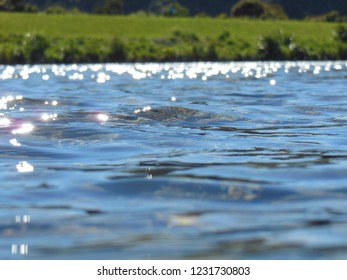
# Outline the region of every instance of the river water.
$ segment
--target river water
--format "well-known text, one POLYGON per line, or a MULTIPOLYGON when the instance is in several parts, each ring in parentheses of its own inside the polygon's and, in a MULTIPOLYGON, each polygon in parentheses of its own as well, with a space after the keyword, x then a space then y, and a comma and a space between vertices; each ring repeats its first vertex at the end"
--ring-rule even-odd
POLYGON ((146 64, 54 65, 0 66, 0 259, 347 259, 347 62, 337 62, 199 63, 146 64))

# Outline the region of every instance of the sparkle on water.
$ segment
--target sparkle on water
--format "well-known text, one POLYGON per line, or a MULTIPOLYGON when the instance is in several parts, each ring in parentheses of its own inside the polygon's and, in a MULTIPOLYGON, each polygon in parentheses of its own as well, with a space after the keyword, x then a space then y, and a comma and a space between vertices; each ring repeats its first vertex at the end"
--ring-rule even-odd
POLYGON ((347 212, 346 207, 347 129, 347 63, 343 61, 323 62, 177 63, 0 66, 0 136, 1 148, 0 177, 1 183, 0 258, 59 259, 233 258, 250 259, 317 258, 332 259, 347 258, 347 212))
POLYGON ((32 172, 34 171, 34 167, 32 165, 25 161, 21 162, 19 162, 16 166, 16 167, 19 173, 20 172, 32 172))

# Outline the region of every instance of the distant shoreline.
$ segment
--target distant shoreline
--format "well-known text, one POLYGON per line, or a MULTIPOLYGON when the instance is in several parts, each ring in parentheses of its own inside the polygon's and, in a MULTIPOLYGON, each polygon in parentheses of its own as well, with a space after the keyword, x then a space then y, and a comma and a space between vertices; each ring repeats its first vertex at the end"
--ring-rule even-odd
POLYGON ((66 63, 98 63, 121 62, 176 62, 199 61, 239 61, 276 60, 280 61, 289 60, 342 60, 347 59, 347 25, 320 22, 300 21, 270 21, 238 19, 190 18, 173 18, 129 16, 63 15, 0 13, 0 64, 66 63))

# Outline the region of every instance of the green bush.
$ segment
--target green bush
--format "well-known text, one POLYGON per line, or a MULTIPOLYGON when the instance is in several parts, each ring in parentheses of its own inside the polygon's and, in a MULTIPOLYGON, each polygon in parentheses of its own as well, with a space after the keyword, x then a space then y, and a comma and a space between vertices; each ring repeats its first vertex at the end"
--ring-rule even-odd
POLYGON ((151 15, 146 11, 142 10, 139 10, 130 14, 129 15, 129 16, 140 17, 147 17, 151 15))
POLYGON ((330 22, 345 22, 347 21, 347 17, 340 14, 339 11, 334 10, 325 14, 313 16, 308 16, 304 19, 307 20, 315 21, 330 22))
POLYGON ((221 13, 217 15, 216 18, 219 19, 228 19, 229 17, 227 13, 221 13))
POLYGON ((325 16, 325 20, 328 22, 339 22, 341 17, 339 12, 334 10, 335 11, 332 11, 326 14, 325 16))
POLYGON ((166 61, 170 62, 173 61, 177 61, 178 57, 177 51, 176 48, 172 47, 167 47, 162 49, 161 58, 162 61, 166 61))
POLYGON ((39 7, 37 5, 33 4, 25 4, 24 6, 24 10, 22 11, 29 13, 38 13, 39 11, 39 7))
POLYGON ((62 61, 60 61, 66 63, 83 62, 82 58, 83 52, 82 47, 83 49, 82 40, 79 38, 74 38, 72 39, 62 40, 59 42, 61 46, 60 48, 62 61))
MULTIPOLYGON (((83 37, 82 40, 83 47, 82 52, 82 56, 83 62, 89 62, 87 63, 98 62, 102 62, 109 61, 110 49, 108 45, 107 46, 108 43, 103 40, 98 38, 88 37, 83 37)), ((111 45, 112 47, 112 42, 111 45)))
POLYGON ((45 61, 45 52, 49 45, 47 38, 42 35, 38 34, 34 34, 28 33, 24 35, 24 36, 22 44, 24 46, 25 54, 24 52, 25 58, 27 63, 44 63, 45 61))
POLYGON ((196 44, 192 46, 191 51, 190 60, 195 61, 200 61, 204 60, 204 49, 202 44, 196 44))
POLYGON ((161 52, 159 46, 150 40, 143 38, 135 38, 128 40, 124 45, 127 51, 126 54, 127 60, 133 62, 137 61, 139 62, 156 61, 160 61, 160 54, 161 52))
POLYGON ((73 14, 78 15, 76 14, 81 14, 84 12, 82 12, 76 7, 75 7, 71 9, 66 9, 65 7, 58 4, 57 5, 53 5, 48 7, 44 12, 47 14, 73 14))
POLYGON ((22 64, 26 62, 25 56, 24 55, 23 50, 20 45, 15 44, 7 42, 5 43, 0 44, 0 62, 4 64, 22 64))
POLYGON ((69 10, 68 9, 68 13, 76 15, 85 13, 76 7, 75 7, 73 8, 69 10))
POLYGON ((176 42, 185 43, 195 43, 199 42, 199 40, 198 36, 194 33, 185 32, 177 30, 179 31, 173 31, 173 35, 171 39, 172 41, 178 43, 176 42))
POLYGON ((50 47, 46 49, 45 54, 45 59, 47 63, 62 63, 66 61, 64 61, 65 55, 65 50, 67 43, 63 43, 61 39, 60 39, 54 38, 56 39, 52 39, 50 47))
POLYGON ((208 61, 245 60, 284 60, 333 59, 346 59, 347 53, 347 25, 341 25, 336 27, 334 34, 336 40, 322 40, 299 38, 297 41, 293 34, 283 32, 275 33, 259 37, 258 44, 241 36, 233 29, 232 36, 229 30, 210 37, 202 37, 192 32, 177 30, 167 37, 154 39, 147 37, 142 38, 134 37, 129 38, 117 37, 112 39, 105 37, 88 36, 68 37, 60 36, 54 37, 49 35, 32 33, 20 34, 8 34, 4 33, 0 34, 0 63, 64 63, 127 62, 168 61, 208 61))
POLYGON ((64 7, 60 5, 51 5, 53 6, 49 6, 45 11, 45 13, 50 14, 66 14, 68 12, 65 7, 64 7))

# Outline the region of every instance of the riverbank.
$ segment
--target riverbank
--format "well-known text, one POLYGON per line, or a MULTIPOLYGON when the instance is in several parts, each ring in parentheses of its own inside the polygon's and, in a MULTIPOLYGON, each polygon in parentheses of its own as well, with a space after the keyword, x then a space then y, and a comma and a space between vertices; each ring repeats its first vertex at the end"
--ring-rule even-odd
POLYGON ((347 59, 347 43, 342 32, 338 37, 337 32, 338 25, 333 23, 294 21, 267 21, 238 19, 192 18, 173 18, 130 16, 102 16, 82 14, 53 15, 37 14, 1 13, 0 22, 0 63, 5 64, 30 63, 67 63, 90 62, 126 62, 165 61, 217 61, 240 60, 306 60, 347 59))

